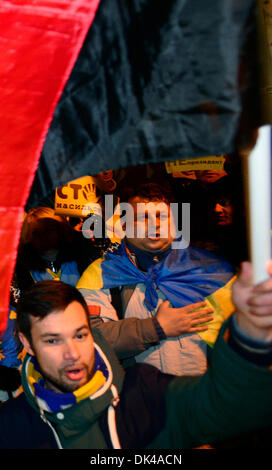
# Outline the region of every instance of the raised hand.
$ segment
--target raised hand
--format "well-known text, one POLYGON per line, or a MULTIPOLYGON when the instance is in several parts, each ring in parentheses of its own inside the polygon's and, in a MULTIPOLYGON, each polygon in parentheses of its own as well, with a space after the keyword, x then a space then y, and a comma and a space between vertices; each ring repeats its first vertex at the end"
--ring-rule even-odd
POLYGON ((252 279, 252 266, 248 261, 241 264, 241 271, 232 288, 232 297, 236 310, 236 316, 239 326, 248 334, 254 338, 268 341, 272 341, 272 279, 271 262, 269 263, 268 267, 269 279, 254 286, 252 279))

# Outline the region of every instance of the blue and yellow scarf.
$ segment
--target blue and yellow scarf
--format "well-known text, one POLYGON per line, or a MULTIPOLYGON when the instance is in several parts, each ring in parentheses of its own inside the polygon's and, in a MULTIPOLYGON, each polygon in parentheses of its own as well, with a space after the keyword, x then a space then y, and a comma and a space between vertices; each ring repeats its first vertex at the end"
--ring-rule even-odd
POLYGON ((58 393, 45 387, 45 382, 42 376, 37 362, 35 357, 29 357, 26 369, 27 379, 30 388, 39 408, 48 412, 55 413, 68 408, 91 396, 104 386, 109 379, 110 373, 107 366, 96 348, 95 353, 95 367, 94 374, 91 380, 86 384, 73 392, 67 393, 58 393))

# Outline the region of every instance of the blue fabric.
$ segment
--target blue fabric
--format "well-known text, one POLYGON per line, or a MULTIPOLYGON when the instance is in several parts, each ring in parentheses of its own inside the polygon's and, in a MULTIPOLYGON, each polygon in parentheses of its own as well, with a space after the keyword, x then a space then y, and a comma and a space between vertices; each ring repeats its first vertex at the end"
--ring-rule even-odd
POLYGON ((120 246, 114 253, 107 253, 104 260, 101 264, 103 284, 103 288, 111 288, 122 285, 144 283, 146 287, 145 298, 145 304, 148 309, 152 310, 156 307, 158 300, 158 294, 157 289, 159 289, 171 303, 173 307, 179 307, 187 305, 191 303, 202 301, 206 297, 224 285, 231 279, 234 274, 234 269, 232 265, 219 257, 210 252, 194 247, 189 247, 186 249, 173 249, 164 260, 150 267, 147 272, 143 272, 132 263, 127 253, 124 241, 123 240, 120 246))
POLYGON ((18 337, 15 332, 16 312, 14 307, 10 307, 8 317, 7 325, 5 330, 1 333, 0 338, 0 364, 7 367, 18 367, 21 365, 22 361, 20 354, 22 350, 22 345, 18 337))
POLYGON ((61 410, 76 404, 76 399, 75 395, 71 392, 72 393, 58 393, 52 390, 45 387, 45 381, 41 378, 38 383, 34 383, 35 394, 37 398, 43 400, 46 404, 50 412, 55 413, 61 410))
MULTIPOLYGON (((59 279, 63 282, 73 286, 77 286, 76 285, 80 277, 80 275, 77 267, 77 263, 74 261, 68 261, 70 262, 66 262, 62 263, 61 268, 61 275, 59 279)), ((55 278, 46 270, 42 271, 35 270, 32 270, 31 273, 35 282, 46 280, 51 280, 55 278)))

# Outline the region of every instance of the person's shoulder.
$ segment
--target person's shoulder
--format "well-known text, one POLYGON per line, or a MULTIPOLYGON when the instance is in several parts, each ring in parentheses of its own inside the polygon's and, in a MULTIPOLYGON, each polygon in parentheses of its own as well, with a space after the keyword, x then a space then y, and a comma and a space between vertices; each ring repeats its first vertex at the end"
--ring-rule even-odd
POLYGON ((123 249, 119 243, 112 251, 109 250, 100 257, 93 261, 85 270, 81 276, 78 282, 76 287, 79 289, 86 289, 99 290, 103 288, 103 283, 102 266, 110 266, 113 261, 119 259, 123 252, 123 249))
POLYGON ((0 407, 0 449, 30 449, 57 448, 57 446, 53 434, 50 430, 50 427, 42 420, 40 415, 28 402, 23 392, 18 397, 5 401, 0 407))
POLYGON ((12 398, 8 400, 1 404, 0 409, 0 421, 6 416, 11 419, 14 415, 18 417, 18 413, 20 413, 20 411, 24 412, 29 409, 32 410, 30 406, 27 401, 24 393, 21 393, 20 395, 15 398, 12 398))
POLYGON ((21 393, 18 397, 10 399, 1 404, 0 409, 0 448, 10 447, 15 442, 19 442, 27 431, 32 420, 32 412, 34 413, 30 406, 27 402, 24 393, 21 393))
POLYGON ((195 260, 200 260, 207 265, 220 265, 221 268, 223 268, 228 271, 235 271, 235 269, 231 263, 223 258, 219 255, 211 251, 201 248, 193 246, 190 245, 187 249, 187 254, 188 252, 189 257, 195 260))
POLYGON ((78 282, 76 287, 79 289, 87 289, 91 288, 93 289, 100 290, 103 286, 102 274, 101 269, 101 263, 103 262, 103 258, 101 257, 99 258, 98 258, 89 265, 85 270, 81 276, 78 282))

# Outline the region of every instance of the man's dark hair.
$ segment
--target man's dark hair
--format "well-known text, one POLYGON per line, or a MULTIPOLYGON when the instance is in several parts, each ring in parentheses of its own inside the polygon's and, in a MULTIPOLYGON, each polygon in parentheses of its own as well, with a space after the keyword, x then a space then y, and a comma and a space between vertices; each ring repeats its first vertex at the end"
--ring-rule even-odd
POLYGON ((81 304, 85 311, 89 323, 89 314, 87 305, 79 290, 72 286, 59 281, 51 280, 49 281, 41 281, 36 283, 29 289, 24 292, 17 304, 17 330, 24 334, 24 335, 32 345, 31 330, 31 320, 30 315, 37 318, 42 319, 54 311, 62 311, 66 309, 71 302, 75 301, 81 304))
POLYGON ((169 185, 165 183, 165 185, 153 182, 147 182, 149 183, 144 183, 137 185, 129 185, 122 188, 119 193, 120 202, 128 202, 129 199, 136 197, 140 197, 149 201, 159 201, 164 202, 169 205, 172 202, 174 202, 174 198, 169 185))

